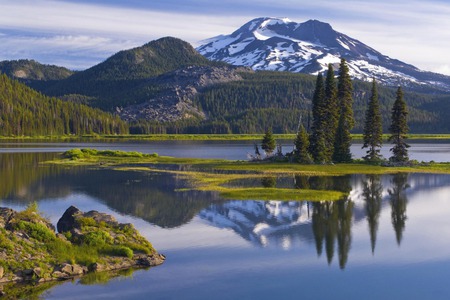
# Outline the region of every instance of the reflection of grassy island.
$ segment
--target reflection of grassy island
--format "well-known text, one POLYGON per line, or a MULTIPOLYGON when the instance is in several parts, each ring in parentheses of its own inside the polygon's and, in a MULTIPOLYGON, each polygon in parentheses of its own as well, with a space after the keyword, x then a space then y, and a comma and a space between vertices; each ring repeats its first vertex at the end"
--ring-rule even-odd
POLYGON ((120 224, 111 216, 93 211, 83 213, 73 206, 68 209, 58 223, 58 234, 46 219, 39 215, 36 205, 32 204, 24 211, 18 212, 5 208, 0 208, 0 283, 31 281, 42 283, 50 281, 67 279, 93 272, 125 269, 135 267, 145 267, 158 265, 164 261, 164 257, 156 252, 148 241, 139 234, 131 224, 120 224))
POLYGON ((384 174, 407 173, 450 173, 450 163, 437 163, 417 164, 409 166, 388 167, 363 163, 352 163, 329 165, 305 165, 294 163, 264 161, 256 162, 218 160, 210 159, 194 159, 159 157, 155 154, 145 154, 134 152, 110 151, 100 151, 89 149, 74 149, 64 153, 64 159, 52 163, 71 165, 92 165, 102 167, 111 167, 117 170, 134 170, 148 172, 160 172, 171 173, 183 176, 191 180, 194 189, 206 191, 218 191, 223 198, 236 199, 288 200, 338 200, 345 194, 338 190, 328 190, 301 188, 297 189, 270 187, 236 187, 229 183, 250 178, 262 179, 268 176, 282 176, 282 177, 299 175, 312 176, 339 176, 353 174, 384 174), (164 167, 177 165, 177 169, 164 167))

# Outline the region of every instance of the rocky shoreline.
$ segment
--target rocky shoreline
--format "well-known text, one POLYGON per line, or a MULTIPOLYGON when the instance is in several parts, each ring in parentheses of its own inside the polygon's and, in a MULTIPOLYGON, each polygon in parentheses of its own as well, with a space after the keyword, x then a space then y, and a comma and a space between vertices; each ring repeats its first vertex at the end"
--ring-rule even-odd
POLYGON ((148 241, 139 234, 132 224, 120 224, 112 216, 94 211, 84 213, 71 205, 57 223, 58 234, 52 224, 37 212, 37 207, 30 207, 20 213, 11 209, 0 207, 0 297, 3 293, 2 286, 7 283, 20 283, 27 282, 40 283, 58 280, 65 280, 81 276, 93 272, 111 271, 134 268, 145 268, 159 265, 164 262, 165 256, 157 252, 148 241))

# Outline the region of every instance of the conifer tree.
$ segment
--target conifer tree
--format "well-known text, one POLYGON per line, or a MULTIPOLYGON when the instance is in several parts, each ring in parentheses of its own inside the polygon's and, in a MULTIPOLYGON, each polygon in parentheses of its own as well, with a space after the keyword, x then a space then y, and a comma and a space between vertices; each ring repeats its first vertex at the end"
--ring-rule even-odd
POLYGON ((294 150, 294 158, 297 162, 305 164, 310 163, 312 162, 311 155, 310 157, 309 150, 309 144, 308 135, 303 125, 300 125, 296 138, 294 142, 295 149, 294 150))
POLYGON ((310 141, 310 151, 313 158, 317 162, 321 162, 325 161, 326 156, 325 155, 326 150, 325 143, 325 114, 326 110, 325 103, 325 90, 322 73, 319 73, 317 77, 315 90, 312 103, 312 123, 310 141))
POLYGON ((271 153, 275 150, 276 144, 276 142, 273 136, 271 128, 268 128, 265 133, 264 137, 263 138, 261 147, 266 153, 268 155, 273 154, 271 153))
POLYGON ((372 90, 371 95, 366 113, 364 129, 363 140, 364 143, 362 148, 369 148, 366 152, 368 154, 363 158, 368 161, 377 161, 381 159, 380 150, 382 143, 382 123, 379 103, 378 96, 377 88, 375 79, 373 79, 372 90))
POLYGON ((335 75, 334 70, 332 64, 329 64, 326 78, 325 83, 325 103, 324 107, 326 108, 325 115, 325 122, 324 126, 325 138, 325 161, 331 162, 334 148, 334 143, 339 117, 339 113, 337 101, 337 87, 335 79, 335 75))
POLYGON ((409 160, 408 154, 408 150, 409 146, 406 142, 406 135, 408 131, 407 120, 407 115, 408 115, 406 103, 403 98, 403 93, 401 87, 398 87, 396 98, 392 110, 392 114, 391 125, 389 129, 391 134, 389 140, 395 145, 390 150, 393 154, 390 158, 391 161, 396 162, 405 162, 409 160))
POLYGON ((341 59, 338 83, 338 92, 337 96, 340 115, 334 144, 333 160, 337 162, 349 162, 352 160, 350 151, 351 139, 350 131, 354 125, 354 121, 352 105, 353 104, 352 93, 353 89, 348 67, 346 63, 345 59, 341 59))

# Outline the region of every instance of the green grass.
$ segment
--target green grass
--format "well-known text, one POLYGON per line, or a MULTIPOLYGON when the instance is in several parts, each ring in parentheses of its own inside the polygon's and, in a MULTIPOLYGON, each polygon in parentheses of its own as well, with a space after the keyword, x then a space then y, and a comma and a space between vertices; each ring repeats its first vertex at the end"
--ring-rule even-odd
POLYGON ((119 257, 132 258, 135 252, 140 253, 151 254, 155 252, 151 244, 135 230, 133 226, 128 224, 122 224, 118 225, 114 223, 97 222, 92 218, 85 217, 80 220, 80 236, 65 235, 67 240, 57 237, 54 230, 50 228, 49 222, 41 216, 34 202, 23 211, 16 214, 10 222, 12 231, 0 227, 0 248, 8 250, 0 263, 5 269, 5 273, 14 273, 19 270, 30 269, 41 267, 43 278, 49 278, 55 266, 62 263, 78 264, 85 266, 89 266, 94 263, 104 263, 119 257), (28 238, 20 238, 16 235, 20 232, 28 238))
POLYGON ((263 179, 268 176, 290 176, 294 175, 317 176, 339 176, 355 174, 384 174, 407 173, 443 173, 450 174, 450 163, 436 163, 418 164, 406 167, 388 167, 357 162, 353 163, 328 165, 306 165, 283 162, 259 162, 235 161, 212 159, 198 159, 163 157, 155 155, 141 155, 134 153, 125 153, 119 152, 112 155, 107 151, 94 151, 87 149, 75 149, 70 151, 76 155, 63 155, 70 158, 56 161, 52 163, 77 165, 82 164, 99 165, 121 171, 162 172, 180 175, 191 182, 191 189, 203 191, 218 192, 221 197, 229 199, 292 200, 336 200, 341 198, 344 194, 338 191, 309 190, 272 188, 250 188, 234 187, 229 184, 240 179, 255 178, 263 179), (165 165, 185 165, 190 167, 177 171, 167 170, 157 167, 165 165), (143 166, 137 164, 150 164, 155 167, 143 166), (87 153, 88 155, 79 154, 87 153))
MULTIPOLYGON (((208 141, 214 140, 221 141, 241 140, 256 141, 260 141, 264 134, 259 134, 159 134, 137 135, 126 134, 120 135, 103 135, 93 134, 77 136, 73 135, 49 136, 0 136, 0 140, 77 140, 81 139, 86 140, 146 140, 155 141, 176 140, 181 141, 185 140, 208 141)), ((408 134, 408 139, 441 140, 450 140, 450 134, 445 133, 427 134, 412 134, 408 134)), ((274 134, 275 139, 280 140, 295 140, 295 134, 274 134)), ((362 140, 362 134, 352 134, 352 138, 356 140, 362 140)), ((384 134, 382 139, 387 140, 389 134, 384 134)))
POLYGON ((301 201, 305 200, 312 201, 332 201, 341 199, 345 194, 341 192, 337 191, 310 190, 304 189, 267 188, 260 187, 262 188, 229 188, 221 191, 220 194, 224 198, 240 200, 246 200, 250 199, 257 200, 268 200, 291 201, 301 201))

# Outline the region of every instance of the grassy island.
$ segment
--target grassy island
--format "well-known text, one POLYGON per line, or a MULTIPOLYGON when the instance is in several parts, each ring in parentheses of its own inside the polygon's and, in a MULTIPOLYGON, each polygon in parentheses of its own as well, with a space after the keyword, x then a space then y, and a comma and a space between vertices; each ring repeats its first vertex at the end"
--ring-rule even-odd
POLYGON ((337 200, 345 196, 345 192, 335 188, 322 189, 302 188, 277 188, 272 185, 265 185, 265 187, 245 187, 234 184, 239 181, 251 179, 263 181, 271 177, 306 176, 342 176, 354 174, 378 174, 417 173, 450 173, 450 163, 413 163, 407 166, 383 166, 359 162, 340 164, 303 164, 282 162, 264 161, 253 162, 247 161, 235 161, 211 159, 193 159, 165 157, 154 154, 145 154, 134 152, 111 151, 107 150, 101 151, 90 149, 74 149, 64 153, 63 158, 52 163, 76 166, 80 165, 89 165, 104 168, 111 168, 123 171, 162 172, 175 174, 182 176, 190 181, 192 189, 217 192, 224 198, 231 199, 276 200, 337 200))
POLYGON ((0 293, 6 293, 8 297, 13 297, 8 292, 8 284, 4 290, 2 284, 25 282, 32 282, 41 283, 67 279, 84 275, 94 272, 118 270, 140 267, 148 267, 161 264, 164 260, 164 256, 157 253, 150 243, 138 233, 132 224, 120 224, 112 216, 94 211, 83 213, 73 206, 68 208, 58 223, 58 234, 50 222, 39 214, 36 204, 33 204, 23 211, 19 212, 6 208, 0 208, 0 293))

